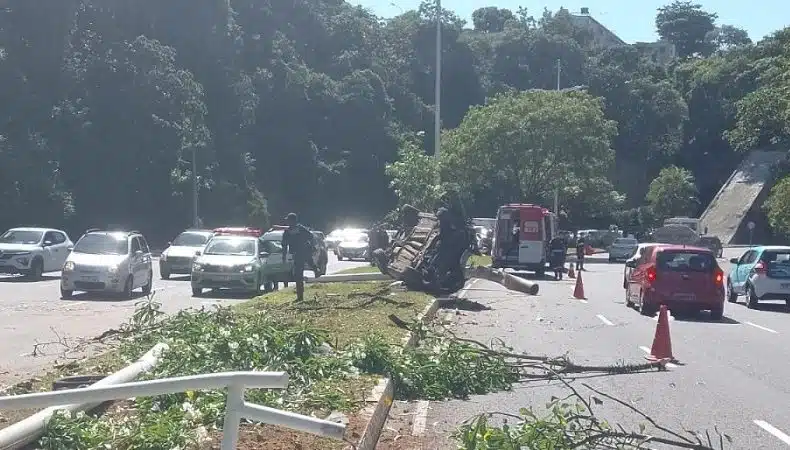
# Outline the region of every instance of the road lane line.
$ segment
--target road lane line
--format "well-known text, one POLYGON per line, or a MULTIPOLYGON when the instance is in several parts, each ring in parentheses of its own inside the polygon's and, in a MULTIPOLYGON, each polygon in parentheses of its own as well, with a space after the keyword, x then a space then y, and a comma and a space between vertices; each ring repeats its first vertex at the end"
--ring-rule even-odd
POLYGON ((771 333, 778 334, 778 332, 772 329, 750 322, 746 321, 748 322, 743 322, 751 326, 771 333))
MULTIPOLYGON (((652 354, 651 353, 651 349, 645 346, 640 346, 639 348, 648 355, 652 354)), ((667 368, 677 368, 678 366, 676 364, 669 362, 665 364, 667 368)))
POLYGON ((604 316, 600 314, 596 315, 596 317, 606 325, 611 326, 615 325, 612 322, 604 316))
POLYGON ((68 301, 64 303, 62 303, 59 305, 61 308, 65 308, 69 307, 82 305, 87 303, 87 301, 68 301))
POLYGON ((759 420, 755 420, 752 422, 784 443, 790 446, 790 436, 789 436, 765 421, 759 420))
POLYGON ((426 427, 429 401, 418 401, 416 405, 415 416, 413 421, 412 432, 412 436, 421 436, 424 434, 426 427))
POLYGON ((465 298, 468 293, 468 290, 480 279, 473 279, 469 281, 468 281, 461 291, 456 295, 460 298, 465 298))

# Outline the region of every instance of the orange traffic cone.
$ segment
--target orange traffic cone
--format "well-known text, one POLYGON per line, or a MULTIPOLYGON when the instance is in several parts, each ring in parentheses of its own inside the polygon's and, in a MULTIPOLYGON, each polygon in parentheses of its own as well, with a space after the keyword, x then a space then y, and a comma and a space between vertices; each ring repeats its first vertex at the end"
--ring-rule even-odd
POLYGON ((584 292, 583 282, 582 277, 582 273, 580 270, 576 279, 576 281, 575 286, 573 294, 574 298, 584 300, 582 299, 586 299, 584 292))
POLYGON ((571 263, 569 268, 568 271, 568 277, 571 279, 577 278, 576 277, 573 263, 571 263))
POLYGON ((654 338, 651 349, 650 356, 646 358, 651 361, 658 361, 663 360, 676 361, 672 353, 668 314, 668 310, 666 305, 661 305, 660 308, 659 316, 654 338))

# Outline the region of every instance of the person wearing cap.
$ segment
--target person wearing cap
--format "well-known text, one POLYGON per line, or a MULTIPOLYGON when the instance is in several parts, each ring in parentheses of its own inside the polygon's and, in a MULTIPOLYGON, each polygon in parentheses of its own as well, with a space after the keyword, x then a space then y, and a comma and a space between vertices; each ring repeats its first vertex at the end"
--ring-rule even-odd
POLYGON ((314 244, 314 237, 308 228, 298 222, 298 216, 294 213, 289 213, 286 217, 286 225, 289 227, 283 232, 282 245, 282 253, 283 263, 286 263, 286 255, 290 252, 293 256, 293 275, 296 286, 297 301, 303 301, 304 287, 304 272, 305 264, 310 264, 313 268, 312 256, 314 244))

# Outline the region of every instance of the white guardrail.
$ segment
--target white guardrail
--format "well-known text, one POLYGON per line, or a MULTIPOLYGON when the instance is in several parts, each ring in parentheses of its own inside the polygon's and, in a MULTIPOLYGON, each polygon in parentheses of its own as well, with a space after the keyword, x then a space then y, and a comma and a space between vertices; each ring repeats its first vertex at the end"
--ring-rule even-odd
POLYGON ((17 410, 43 408, 67 404, 104 402, 139 397, 147 397, 195 390, 228 389, 221 450, 235 450, 238 442, 240 422, 245 419, 281 426, 313 434, 342 440, 345 432, 345 426, 338 423, 244 402, 244 392, 246 388, 285 389, 288 383, 288 374, 284 372, 226 372, 125 383, 107 386, 92 386, 71 390, 36 393, 0 397, 0 410, 17 410))

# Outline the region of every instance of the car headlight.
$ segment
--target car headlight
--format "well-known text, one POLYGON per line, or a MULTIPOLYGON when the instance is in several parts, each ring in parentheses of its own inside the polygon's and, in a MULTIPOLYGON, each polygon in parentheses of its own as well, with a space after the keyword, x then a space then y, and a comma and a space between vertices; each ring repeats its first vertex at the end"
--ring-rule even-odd
POLYGON ((109 266, 107 269, 108 273, 113 274, 117 273, 119 270, 119 265, 115 265, 113 266, 109 266))
POLYGON ((196 263, 194 263, 192 267, 193 272, 194 271, 198 271, 198 272, 203 270, 202 264, 196 263))
POLYGON ((62 269, 62 271, 66 272, 73 271, 75 267, 75 264, 71 261, 66 261, 63 266, 62 269))
POLYGON ((244 266, 243 269, 244 272, 252 272, 254 270, 254 266, 251 264, 244 266))

